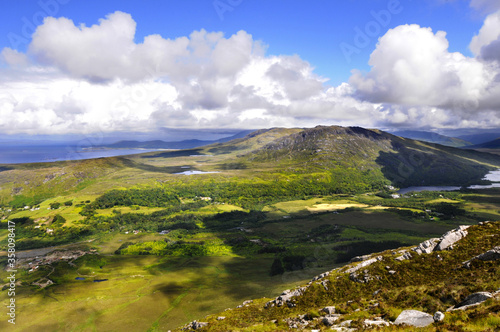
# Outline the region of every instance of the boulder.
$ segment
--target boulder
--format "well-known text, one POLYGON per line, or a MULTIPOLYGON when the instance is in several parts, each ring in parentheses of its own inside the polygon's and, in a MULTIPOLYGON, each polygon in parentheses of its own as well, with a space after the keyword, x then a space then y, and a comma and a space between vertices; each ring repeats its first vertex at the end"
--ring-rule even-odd
POLYGON ((354 272, 358 271, 360 269, 368 266, 378 261, 380 261, 384 258, 381 256, 376 256, 378 257, 371 258, 367 260, 365 260, 355 266, 352 267, 346 270, 345 272, 351 274, 354 272))
POLYGON ((322 311, 329 315, 334 314, 335 312, 335 307, 333 306, 327 306, 322 309, 322 311))
POLYGON ((444 320, 445 315, 442 312, 438 311, 434 314, 433 318, 435 322, 439 322, 444 320))
POLYGON ((463 266, 468 268, 470 267, 470 263, 475 260, 488 261, 495 261, 500 259, 500 246, 497 246, 492 249, 485 252, 477 256, 476 256, 469 260, 463 263, 463 266))
POLYGON ((478 292, 473 294, 472 294, 465 298, 462 302, 455 306, 456 309, 478 304, 483 302, 493 297, 491 293, 487 292, 478 292))
POLYGON ((327 326, 333 326, 335 323, 339 318, 340 317, 332 316, 327 316, 329 317, 324 317, 322 320, 323 324, 327 326))
POLYGON ((369 327, 367 328, 374 327, 382 327, 389 326, 390 324, 384 320, 380 318, 377 318, 373 320, 365 319, 363 323, 365 327, 369 327))
POLYGON ((450 247, 457 242, 463 238, 467 236, 468 232, 467 233, 467 228, 471 226, 459 226, 459 227, 446 233, 440 238, 440 242, 439 243, 434 249, 434 251, 439 251, 444 250, 450 247))
POLYGON ((439 241, 439 239, 438 238, 434 238, 425 241, 421 243, 416 247, 411 250, 415 251, 418 254, 426 253, 428 254, 432 252, 437 245, 439 241))
POLYGON ((406 324, 411 326, 420 327, 424 327, 429 325, 434 322, 433 316, 429 314, 416 310, 405 310, 398 316, 394 323, 397 325, 402 324, 406 324))

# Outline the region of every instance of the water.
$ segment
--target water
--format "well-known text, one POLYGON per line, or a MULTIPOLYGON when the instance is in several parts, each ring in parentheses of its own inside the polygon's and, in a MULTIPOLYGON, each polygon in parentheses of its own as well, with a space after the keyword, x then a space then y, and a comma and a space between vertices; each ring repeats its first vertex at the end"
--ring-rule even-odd
POLYGON ((24 163, 47 162, 90 159, 94 158, 111 157, 158 151, 158 149, 89 149, 72 147, 67 145, 61 146, 8 146, 0 145, 0 164, 15 164, 24 163))
POLYGON ((417 187, 410 187, 401 189, 397 192, 400 194, 405 194, 409 192, 433 191, 453 191, 460 190, 461 187, 453 186, 421 186, 417 187))
MULTIPOLYGON (((405 194, 409 192, 434 191, 453 191, 460 190, 462 187, 452 186, 423 186, 419 187, 413 187, 403 188, 398 191, 399 194, 405 194)), ((483 189, 496 188, 500 188, 500 174, 500 170, 495 170, 497 171, 491 171, 482 179, 490 181, 498 183, 493 183, 489 185, 472 185, 467 188, 472 189, 483 189)))
POLYGON ((182 175, 188 175, 203 174, 216 173, 220 173, 218 172, 209 172, 199 171, 193 170, 195 171, 185 171, 177 173, 173 173, 175 174, 182 175))

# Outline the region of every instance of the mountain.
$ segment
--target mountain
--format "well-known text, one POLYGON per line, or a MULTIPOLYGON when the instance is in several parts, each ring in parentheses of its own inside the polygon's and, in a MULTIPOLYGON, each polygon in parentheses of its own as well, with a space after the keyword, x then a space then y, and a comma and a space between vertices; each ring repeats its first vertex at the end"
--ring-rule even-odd
POLYGON ((216 140, 201 140, 195 139, 179 141, 165 141, 159 140, 145 141, 125 140, 110 144, 103 145, 98 147, 107 148, 119 149, 124 148, 151 149, 190 149, 221 142, 225 142, 233 140, 239 138, 243 137, 251 131, 243 131, 234 135, 220 139, 216 140))
POLYGON ((456 137, 471 143, 475 145, 484 143, 497 139, 500 135, 500 130, 495 130, 497 131, 491 132, 474 134, 470 134, 458 136, 456 137))
POLYGON ((433 143, 449 146, 456 147, 463 147, 471 144, 471 143, 459 138, 450 137, 442 135, 433 132, 419 131, 405 130, 403 131, 396 131, 391 133, 397 136, 433 143))
POLYGON ((454 331, 471 330, 496 331, 500 318, 500 291, 497 277, 500 273, 500 222, 486 222, 476 226, 461 226, 445 234, 440 238, 431 239, 413 247, 401 248, 354 258, 351 264, 323 273, 315 277, 307 284, 283 291, 281 295, 273 299, 264 298, 244 301, 242 305, 188 324, 181 330, 224 331, 273 331, 334 329, 340 331, 356 331, 365 329, 412 331, 417 327, 427 327, 426 331, 454 331))
MULTIPOLYGON (((304 129, 296 129, 293 133, 274 139, 261 147, 240 155, 239 160, 255 163, 270 163, 275 167, 283 167, 296 173, 327 172, 334 177, 359 181, 359 185, 368 184, 379 181, 383 178, 388 179, 397 186, 432 185, 462 185, 479 181, 488 171, 500 166, 500 160, 497 156, 470 150, 466 150, 402 138, 379 130, 371 130, 358 127, 319 126, 314 128, 304 129)), ((224 149, 229 150, 232 142, 228 142, 224 149)), ((281 130, 276 128, 270 132, 281 130)), ((239 141, 240 146, 244 143, 239 141)))
POLYGON ((487 142, 470 146, 465 147, 467 148, 476 149, 500 149, 500 138, 497 138, 497 139, 487 142))

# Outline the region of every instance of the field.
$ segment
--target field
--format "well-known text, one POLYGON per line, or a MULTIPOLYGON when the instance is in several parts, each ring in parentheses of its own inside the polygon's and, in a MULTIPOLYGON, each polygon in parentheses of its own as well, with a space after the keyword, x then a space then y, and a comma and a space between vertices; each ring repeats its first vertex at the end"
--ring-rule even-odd
MULTIPOLYGON (((474 214, 480 213, 481 218, 488 211, 500 211, 500 191, 492 190, 485 193, 466 193, 452 199, 420 198, 422 205, 463 202, 469 214, 452 221, 424 221, 420 218, 404 217, 378 205, 391 200, 372 200, 376 205, 366 204, 366 196, 362 195, 346 198, 333 196, 277 203, 264 208, 265 216, 256 222, 242 224, 245 230, 219 231, 203 229, 181 233, 184 241, 205 242, 211 239, 218 239, 231 244, 232 251, 220 256, 182 257, 146 255, 116 255, 115 251, 125 242, 144 243, 163 240, 168 236, 147 232, 136 234, 113 233, 99 234, 80 244, 80 248, 96 248, 100 254, 80 257, 73 266, 63 262, 52 265, 55 271, 49 276, 56 284, 44 289, 26 285, 49 273, 49 266, 33 273, 22 271, 19 278, 23 283, 16 295, 19 323, 14 330, 48 331, 67 330, 77 331, 146 330, 168 330, 193 320, 241 304, 244 300, 278 295, 282 290, 307 282, 311 277, 336 266, 349 246, 362 243, 367 251, 388 246, 414 244, 434 236, 438 236, 458 224, 474 222, 474 214), (271 277, 270 270, 274 260, 281 255, 303 256, 303 265, 271 277), (267 247, 280 246, 286 248, 284 253, 258 253, 259 246, 249 246, 249 240, 257 240, 267 243, 267 247), (314 207, 326 205, 330 208, 317 211, 314 207), (103 282, 93 282, 94 279, 109 279, 103 282), (75 280, 79 276, 86 280, 75 280)), ((199 209, 220 213, 242 209, 224 205, 209 205, 199 209)), ((138 212, 151 213, 156 209, 141 208, 138 212)), ((1 293, 2 303, 8 299, 5 291, 1 293)), ((71 209, 57 211, 65 216, 71 209)), ((99 214, 110 214, 111 210, 101 210, 99 214)), ((5 239, 7 231, 3 230, 0 238, 5 239)), ((2 279, 6 280, 6 272, 2 272, 2 279)), ((23 216, 29 212, 24 211, 19 214, 23 216)))

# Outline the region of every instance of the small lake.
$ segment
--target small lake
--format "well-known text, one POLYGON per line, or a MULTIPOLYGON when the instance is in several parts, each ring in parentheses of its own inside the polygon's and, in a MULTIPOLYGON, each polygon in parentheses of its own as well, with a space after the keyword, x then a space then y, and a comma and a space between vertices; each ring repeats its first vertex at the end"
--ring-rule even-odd
MULTIPOLYGON (((409 192, 435 191, 456 191, 461 189, 461 187, 455 186, 416 186, 414 187, 403 188, 398 191, 399 194, 405 194, 409 192)), ((500 170, 495 170, 497 171, 491 171, 482 179, 494 182, 500 182, 500 170)), ((489 185, 472 185, 467 188, 471 189, 483 189, 496 188, 500 188, 500 183, 493 183, 489 185)))
POLYGON ((218 173, 220 172, 208 172, 193 170, 189 171, 185 171, 177 173, 173 173, 175 174, 180 175, 190 175, 203 174, 218 173))

